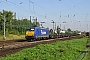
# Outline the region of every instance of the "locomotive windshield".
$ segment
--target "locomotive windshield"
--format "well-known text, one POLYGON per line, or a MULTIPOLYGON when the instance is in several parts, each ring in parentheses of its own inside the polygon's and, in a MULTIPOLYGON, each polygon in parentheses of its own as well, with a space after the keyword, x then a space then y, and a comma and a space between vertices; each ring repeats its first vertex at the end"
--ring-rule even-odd
POLYGON ((34 27, 26 27, 26 31, 34 31, 34 27))

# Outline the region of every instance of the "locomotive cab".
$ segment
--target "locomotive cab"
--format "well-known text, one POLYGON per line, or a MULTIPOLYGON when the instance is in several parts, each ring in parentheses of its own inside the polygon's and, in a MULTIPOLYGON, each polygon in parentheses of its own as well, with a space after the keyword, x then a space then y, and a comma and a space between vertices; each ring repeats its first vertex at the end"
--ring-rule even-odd
POLYGON ((34 37, 34 29, 35 31, 34 27, 26 27, 26 32, 25 37, 28 41, 28 39, 33 39, 34 37))

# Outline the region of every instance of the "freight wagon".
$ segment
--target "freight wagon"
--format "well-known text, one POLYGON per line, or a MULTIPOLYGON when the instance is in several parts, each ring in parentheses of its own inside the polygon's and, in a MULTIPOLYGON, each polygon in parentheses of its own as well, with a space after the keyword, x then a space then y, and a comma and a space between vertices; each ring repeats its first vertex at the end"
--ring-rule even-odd
POLYGON ((86 36, 89 37, 90 36, 90 32, 86 32, 86 36))

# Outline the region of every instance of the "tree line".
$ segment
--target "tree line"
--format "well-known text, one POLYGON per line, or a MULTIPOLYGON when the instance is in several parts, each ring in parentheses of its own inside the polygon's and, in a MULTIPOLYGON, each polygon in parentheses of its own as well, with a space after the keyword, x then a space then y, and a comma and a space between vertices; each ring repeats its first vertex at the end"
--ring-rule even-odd
MULTIPOLYGON (((39 26, 40 27, 40 23, 39 22, 36 23, 35 21, 33 22, 31 20, 25 18, 25 19, 16 19, 15 14, 12 11, 6 11, 6 10, 0 11, 0 35, 3 35, 4 34, 4 20, 7 20, 5 21, 5 31, 7 36, 8 34, 22 35, 23 34, 25 35, 25 31, 26 31, 26 26, 35 26, 37 24, 37 26, 39 26), (4 16, 5 16, 5 19, 4 16)), ((67 29, 66 33, 74 33, 75 34, 78 33, 78 31, 71 31, 70 27, 69 29, 67 29)), ((57 26, 57 33, 59 34, 61 29, 59 28, 59 26, 57 26)), ((52 34, 52 31, 50 32, 52 34)), ((48 29, 50 29, 48 28, 48 29)), ((35 20, 35 19, 34 20, 35 20)))
MULTIPOLYGON (((13 12, 12 11, 8 11, 4 10, 2 11, 0 11, 0 35, 3 35, 4 31, 4 20, 6 20, 5 23, 5 27, 6 35, 11 34, 17 34, 15 35, 20 34, 25 34, 26 28, 26 26, 34 26, 36 23, 31 21, 31 20, 24 18, 26 19, 18 19, 14 18, 15 16, 13 12), (4 17, 5 15, 5 19, 4 17)), ((39 26, 40 26, 39 22, 37 22, 38 27, 39 26)))

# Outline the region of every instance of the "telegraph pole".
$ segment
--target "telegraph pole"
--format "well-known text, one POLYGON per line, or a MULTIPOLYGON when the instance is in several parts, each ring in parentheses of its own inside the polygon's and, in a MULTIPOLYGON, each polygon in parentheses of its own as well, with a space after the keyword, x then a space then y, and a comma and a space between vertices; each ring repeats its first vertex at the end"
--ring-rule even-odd
POLYGON ((46 22, 39 22, 41 23, 41 27, 43 27, 42 24, 46 22))
POLYGON ((5 15, 4 13, 4 40, 6 40, 6 36, 5 29, 5 24, 6 20, 5 15))
POLYGON ((16 11, 14 14, 14 18, 16 21, 16 11))
POLYGON ((30 17, 30 23, 31 21, 31 15, 30 17))
POLYGON ((30 27, 31 25, 31 15, 30 17, 30 27))
POLYGON ((14 14, 14 29, 16 29, 17 28, 16 23, 16 11, 14 14))
POLYGON ((53 27, 53 34, 54 32, 54 23, 55 23, 52 19, 53 27))
POLYGON ((55 23, 55 31, 56 29, 56 21, 55 23))
POLYGON ((36 27, 37 25, 37 16, 35 19, 33 16, 33 22, 34 20, 36 27))
POLYGON ((61 27, 61 23, 59 29, 60 27, 60 32, 62 30, 61 27))
POLYGON ((37 25, 37 16, 36 18, 36 27, 37 25))
MULTIPOLYGON (((66 30, 65 25, 64 26, 64 30, 66 30)), ((67 22, 62 22, 65 23, 67 22)))

